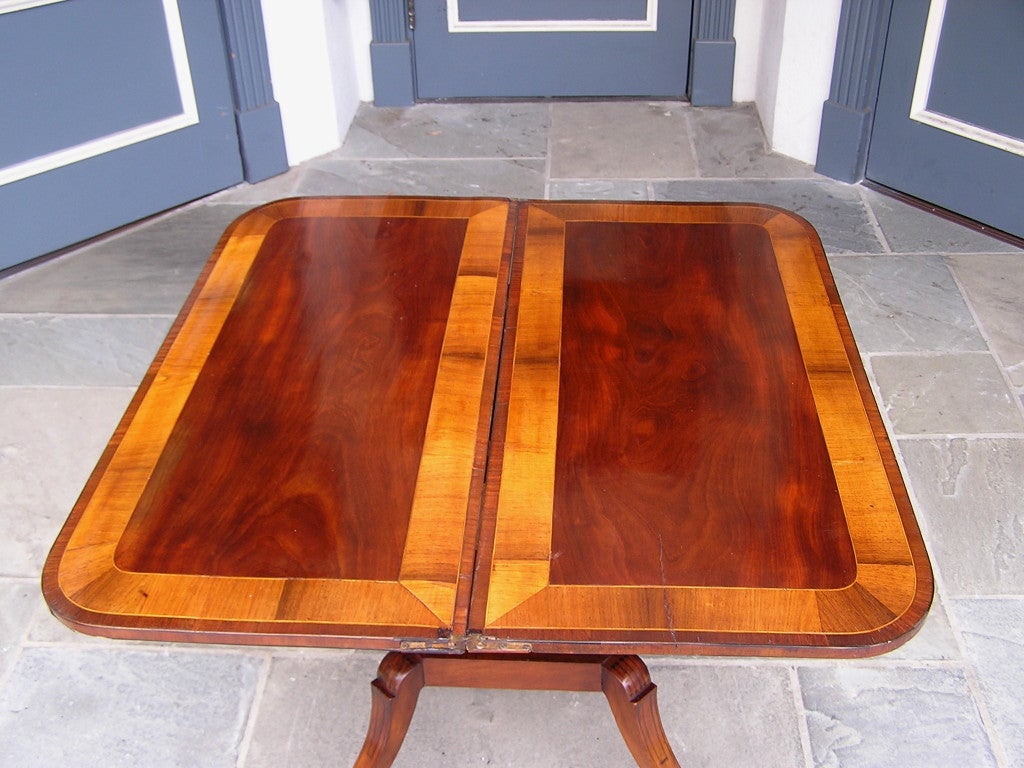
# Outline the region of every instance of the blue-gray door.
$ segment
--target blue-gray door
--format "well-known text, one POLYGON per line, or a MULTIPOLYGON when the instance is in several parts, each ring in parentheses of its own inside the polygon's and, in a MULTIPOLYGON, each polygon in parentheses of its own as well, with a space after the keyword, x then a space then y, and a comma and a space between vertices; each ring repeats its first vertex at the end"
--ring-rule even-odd
POLYGON ((869 149, 867 178, 1024 238, 1024 54, 1024 1, 1012 0, 895 0, 885 50, 879 94, 869 149))
POLYGON ((686 94, 692 0, 445 0, 416 0, 413 36, 417 98, 592 96, 640 96, 681 97, 686 94))
POLYGON ((0 270, 241 181, 242 173, 225 50, 217 4, 211 0, 0 0, 0 270))

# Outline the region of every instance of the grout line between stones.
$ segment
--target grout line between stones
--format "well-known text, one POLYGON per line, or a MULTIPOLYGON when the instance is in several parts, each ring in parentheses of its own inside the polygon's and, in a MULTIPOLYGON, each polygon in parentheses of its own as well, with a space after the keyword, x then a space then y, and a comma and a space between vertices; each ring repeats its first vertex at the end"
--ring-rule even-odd
MULTIPOLYGON (((761 669, 782 667, 807 668, 834 668, 838 666, 854 666, 867 669, 910 668, 926 668, 942 670, 957 669, 963 666, 962 659, 918 658, 899 658, 883 653, 877 656, 844 658, 834 657, 805 657, 793 656, 773 657, 751 656, 688 656, 684 655, 670 656, 642 655, 653 675, 655 670, 679 667, 721 667, 761 669)), ((1012 596, 999 595, 998 599, 1012 599, 1012 596)))
POLYGON ((546 136, 546 151, 544 157, 544 187, 543 196, 546 200, 550 199, 552 175, 551 176, 552 156, 552 137, 554 121, 554 104, 547 104, 548 120, 548 128, 546 136))
POLYGON ((694 178, 699 179, 703 178, 696 145, 690 110, 685 110, 682 114, 686 128, 688 141, 694 170, 694 178))
MULTIPOLYGON (((998 768, 1009 768, 1010 764, 991 717, 981 684, 967 650, 963 635, 963 630, 955 611, 950 607, 946 612, 952 634, 963 662, 963 670, 969 694, 977 709, 982 726, 993 752, 998 768)), ((949 606, 950 600, 944 600, 944 604, 949 606)))
POLYGON ((236 764, 237 768, 243 768, 247 762, 250 750, 255 733, 264 694, 268 683, 273 657, 272 653, 266 652, 263 656, 257 681, 252 700, 239 743, 236 764))
POLYGON ((903 357, 933 358, 955 356, 981 356, 994 357, 990 349, 979 350, 916 350, 867 352, 863 355, 870 358, 903 357))
MULTIPOLYGON (((468 161, 508 161, 531 160, 544 160, 548 155, 536 154, 538 155, 500 155, 488 156, 480 155, 460 157, 451 155, 433 156, 386 157, 362 156, 356 156, 340 158, 335 158, 330 161, 331 165, 346 162, 360 163, 365 162, 383 163, 388 162, 402 163, 409 162, 453 162, 462 163, 468 161)), ((303 170, 313 170, 325 173, 334 173, 330 168, 313 164, 303 170)))
POLYGON ((5 660, 7 667, 0 676, 0 693, 3 692, 12 676, 24 649, 30 645, 28 638, 31 631, 35 623, 34 616, 30 616, 29 620, 25 622, 25 625, 17 642, 13 643, 9 654, 5 660))
POLYGON ((796 666, 789 666, 789 681, 798 723, 799 738, 804 759, 804 768, 814 768, 813 752, 807 720, 807 711, 802 695, 802 690, 796 666))
POLYGON ((892 440, 906 441, 945 440, 945 441, 960 440, 974 441, 981 440, 1024 440, 1024 432, 1002 432, 980 433, 893 433, 892 440))
POLYGON ((9 319, 13 320, 22 319, 68 318, 77 319, 81 318, 96 319, 132 319, 169 318, 173 319, 177 317, 177 313, 162 312, 158 313, 127 313, 105 312, 74 312, 41 311, 37 312, 0 312, 0 321, 9 319))
POLYGON ((860 184, 856 185, 857 192, 862 204, 866 211, 867 216, 875 234, 885 254, 892 254, 893 250, 883 231, 881 226, 869 201, 864 187, 860 184))
POLYGON ((996 350, 991 337, 982 321, 969 292, 960 280, 957 270, 948 257, 944 257, 944 262, 968 309, 975 324, 999 370, 1020 415, 1024 420, 1024 399, 1018 396, 1019 390, 1010 377, 1008 367, 1003 361, 996 350))
MULTIPOLYGON (((888 417, 880 385, 876 386, 872 363, 874 359, 905 357, 923 359, 936 359, 946 357, 986 357, 992 360, 1007 390, 1007 394, 1013 403, 1012 407, 1020 416, 1020 423, 1024 424, 1024 400, 1017 396, 1017 391, 999 357, 994 353, 988 340, 983 334, 988 350, 959 350, 951 351, 913 350, 901 352, 884 352, 862 353, 862 358, 866 370, 871 370, 870 375, 876 395, 876 399, 883 414, 888 417)), ((889 423, 887 417, 887 428, 892 438, 912 438, 924 436, 949 439, 960 438, 994 438, 1001 437, 1012 438, 1024 436, 1024 431, 1003 431, 958 433, 954 432, 932 433, 897 433, 893 425, 889 423)))
POLYGON ((93 384, 83 383, 61 384, 45 384, 31 383, 15 384, 4 382, 0 382, 0 389, 32 389, 55 390, 118 390, 135 391, 138 387, 138 383, 132 384, 123 383, 121 384, 93 384))

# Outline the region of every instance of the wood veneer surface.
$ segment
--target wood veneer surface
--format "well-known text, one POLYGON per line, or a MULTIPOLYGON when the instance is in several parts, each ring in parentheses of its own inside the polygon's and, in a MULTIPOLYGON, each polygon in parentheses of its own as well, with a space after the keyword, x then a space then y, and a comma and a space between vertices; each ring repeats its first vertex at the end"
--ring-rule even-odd
POLYGON ((932 598, 931 572, 896 464, 852 341, 818 238, 807 223, 786 211, 765 206, 535 202, 520 216, 492 445, 489 484, 470 619, 471 629, 539 650, 594 649, 783 655, 864 655, 892 647, 916 628, 932 598))
POLYGON ((44 592, 55 613, 78 630, 118 636, 435 650, 863 655, 896 645, 918 627, 931 598, 931 575, 917 527, 816 236, 807 223, 779 209, 750 205, 560 203, 408 198, 311 198, 278 202, 246 214, 227 231, 62 532, 44 569, 44 592))
POLYGON ((507 278, 510 207, 507 201, 351 198, 285 200, 251 211, 232 225, 215 252, 65 526, 44 569, 44 591, 56 614, 78 629, 103 634, 200 640, 398 648, 401 637, 446 637, 458 621, 467 532, 474 543, 490 413, 507 278))
POLYGON ((771 245, 764 229, 753 225, 573 222, 566 229, 558 419, 550 581, 554 584, 657 584, 743 587, 834 588, 854 580, 856 563, 836 484, 771 245))
POLYGON ((123 570, 244 577, 398 580, 433 389, 466 223, 458 219, 296 218, 272 225, 119 543, 114 561, 123 570))

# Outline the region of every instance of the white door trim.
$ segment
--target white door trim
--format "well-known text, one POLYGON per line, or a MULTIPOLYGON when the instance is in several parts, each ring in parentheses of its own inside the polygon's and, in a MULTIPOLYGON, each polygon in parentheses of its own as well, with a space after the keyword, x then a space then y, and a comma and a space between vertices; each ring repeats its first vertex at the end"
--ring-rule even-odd
POLYGON ((66 0, 0 0, 0 14, 5 14, 45 5, 53 4, 59 2, 63 2, 66 0))
POLYGON ((177 0, 162 0, 175 75, 182 106, 182 112, 163 119, 139 125, 21 162, 0 169, 0 186, 14 182, 163 135, 199 123, 199 117, 195 94, 177 0))
POLYGON ((459 0, 447 0, 448 31, 452 33, 569 32, 657 32, 658 0, 647 0, 645 19, 592 19, 508 20, 464 21, 460 19, 459 0))
POLYGON ((1024 157, 1024 140, 1004 134, 928 109, 928 102, 947 4, 947 0, 932 0, 929 10, 915 86, 911 104, 910 119, 967 139, 1024 157))

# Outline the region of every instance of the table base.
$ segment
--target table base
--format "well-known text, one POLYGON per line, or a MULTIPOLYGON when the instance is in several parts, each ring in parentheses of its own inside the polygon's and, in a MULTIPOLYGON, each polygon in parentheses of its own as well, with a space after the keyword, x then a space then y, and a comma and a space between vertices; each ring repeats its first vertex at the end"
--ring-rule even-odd
POLYGON ((439 655, 390 652, 380 662, 377 678, 371 683, 372 709, 366 740, 355 764, 355 768, 385 768, 391 765, 397 755, 414 713, 420 690, 425 686, 604 692, 620 731, 632 755, 641 768, 680 768, 666 737, 657 704, 656 689, 645 664, 637 655, 597 656, 536 655, 521 657, 504 654, 477 654, 439 655))

